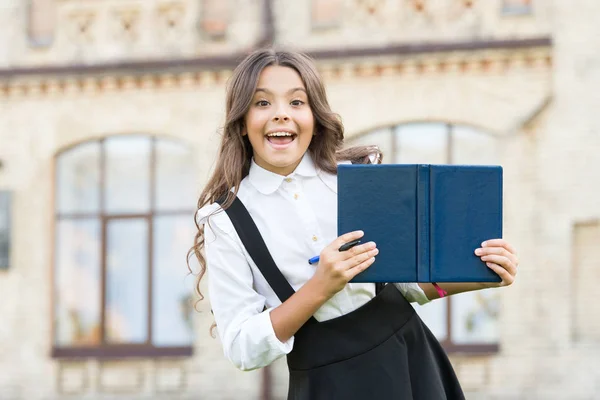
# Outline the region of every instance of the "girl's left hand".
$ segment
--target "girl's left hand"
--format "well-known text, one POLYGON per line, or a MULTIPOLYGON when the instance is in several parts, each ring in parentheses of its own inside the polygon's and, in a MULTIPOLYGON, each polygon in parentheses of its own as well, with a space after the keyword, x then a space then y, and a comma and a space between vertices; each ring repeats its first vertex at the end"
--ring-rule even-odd
POLYGON ((484 242, 481 248, 476 249, 475 252, 487 266, 499 275, 502 280, 501 282, 485 283, 485 287, 499 287, 511 285, 514 281, 517 273, 517 269, 519 262, 514 248, 507 242, 503 239, 492 239, 484 242))

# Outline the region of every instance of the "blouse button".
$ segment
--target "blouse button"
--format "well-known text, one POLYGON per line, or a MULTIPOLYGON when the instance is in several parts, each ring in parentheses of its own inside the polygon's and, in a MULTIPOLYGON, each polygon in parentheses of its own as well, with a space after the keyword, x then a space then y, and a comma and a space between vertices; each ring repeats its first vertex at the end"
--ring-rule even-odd
POLYGON ((297 200, 299 196, 296 192, 294 195, 294 199, 296 199, 297 200))
POLYGON ((286 178, 285 177, 285 181, 288 183, 290 183, 292 180, 292 178, 288 178, 290 177, 286 178))
POLYGON ((317 241, 318 239, 316 235, 313 235, 312 239, 313 241, 317 241))

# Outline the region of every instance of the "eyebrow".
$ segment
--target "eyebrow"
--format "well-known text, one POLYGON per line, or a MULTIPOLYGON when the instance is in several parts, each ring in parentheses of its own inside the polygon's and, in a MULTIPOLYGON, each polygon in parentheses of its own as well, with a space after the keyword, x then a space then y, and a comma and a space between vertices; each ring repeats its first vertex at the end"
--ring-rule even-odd
MULTIPOLYGON (((301 91, 306 93, 306 90, 302 87, 295 87, 297 88, 293 88, 287 91, 287 94, 289 94, 293 93, 297 91, 301 91)), ((273 93, 269 90, 265 88, 257 88, 255 92, 256 93, 260 91, 260 92, 264 92, 268 94, 272 94, 273 93)))

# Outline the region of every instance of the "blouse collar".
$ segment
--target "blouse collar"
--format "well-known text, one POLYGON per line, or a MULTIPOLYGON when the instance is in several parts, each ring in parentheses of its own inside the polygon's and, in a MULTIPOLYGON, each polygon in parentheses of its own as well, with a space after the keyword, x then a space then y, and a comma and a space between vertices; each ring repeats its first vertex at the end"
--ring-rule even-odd
POLYGON ((249 182, 261 193, 267 195, 276 191, 282 183, 284 179, 297 175, 305 177, 312 177, 317 176, 317 171, 311 156, 307 151, 301 161, 294 171, 290 175, 285 176, 274 173, 263 168, 258 165, 253 158, 250 166, 249 175, 249 182))

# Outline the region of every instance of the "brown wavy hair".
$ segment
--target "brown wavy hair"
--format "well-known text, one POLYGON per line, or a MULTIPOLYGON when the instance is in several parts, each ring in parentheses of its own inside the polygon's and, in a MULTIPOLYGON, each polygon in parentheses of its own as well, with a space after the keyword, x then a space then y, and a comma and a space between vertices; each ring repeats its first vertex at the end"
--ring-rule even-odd
MULTIPOLYGON (((250 107, 261 72, 265 67, 274 65, 292 68, 297 72, 305 85, 309 104, 315 120, 315 133, 308 149, 317 168, 330 173, 337 173, 337 162, 343 160, 359 163, 371 163, 370 156, 374 155, 377 163, 381 162, 382 154, 376 146, 358 146, 342 150, 344 130, 340 117, 331 111, 326 95, 325 88, 313 60, 303 53, 270 49, 261 49, 250 54, 236 67, 227 85, 226 108, 226 116, 215 169, 200 195, 197 206, 199 209, 220 199, 225 199, 222 203, 222 209, 228 208, 237 194, 241 181, 248 175, 253 154, 253 151, 247 136, 242 135, 244 118, 250 107)), ((200 226, 195 218, 197 230, 192 248, 188 252, 188 269, 193 273, 189 263, 190 258, 195 254, 200 266, 196 281, 196 289, 201 301, 204 297, 200 290, 200 282, 206 271, 206 261, 203 255, 205 237, 204 226, 200 226)))

